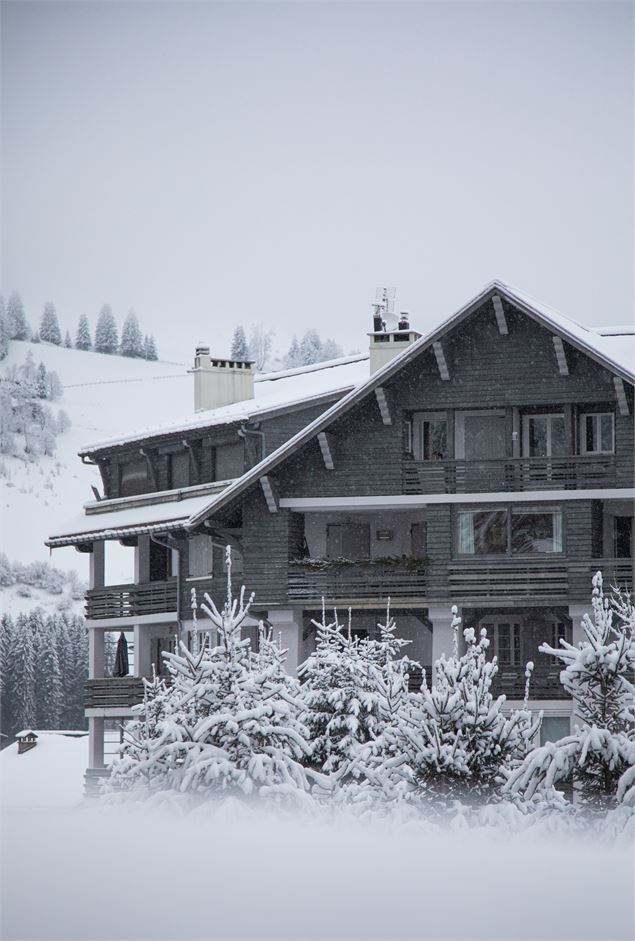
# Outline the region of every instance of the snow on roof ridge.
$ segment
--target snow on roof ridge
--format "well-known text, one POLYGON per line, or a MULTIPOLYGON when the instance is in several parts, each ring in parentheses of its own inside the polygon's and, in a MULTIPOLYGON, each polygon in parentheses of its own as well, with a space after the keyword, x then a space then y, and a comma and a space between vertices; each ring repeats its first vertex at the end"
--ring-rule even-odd
POLYGON ((291 368, 267 373, 256 374, 254 382, 275 381, 284 378, 294 376, 358 362, 369 360, 369 353, 359 353, 347 356, 291 368))

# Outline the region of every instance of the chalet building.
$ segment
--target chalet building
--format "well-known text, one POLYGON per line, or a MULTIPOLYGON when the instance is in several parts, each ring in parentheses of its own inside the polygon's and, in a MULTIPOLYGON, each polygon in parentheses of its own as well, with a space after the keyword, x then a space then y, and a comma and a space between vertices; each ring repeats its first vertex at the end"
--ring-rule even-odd
POLYGON ((192 632, 191 588, 224 598, 223 546, 232 545, 239 578, 256 594, 255 617, 266 619, 280 636, 292 672, 315 645, 314 619, 324 598, 328 607, 352 608, 355 631, 373 633, 389 599, 401 635, 412 641, 408 653, 428 669, 441 652, 451 653, 450 605, 459 605, 466 626, 486 627, 500 665, 496 688, 514 702, 523 698, 525 661, 535 661, 531 707, 544 709, 543 737, 558 737, 569 728, 571 705, 558 682, 559 668, 538 652, 539 643, 581 638, 581 617, 588 610, 592 573, 602 570, 606 584, 632 588, 634 491, 633 448, 633 328, 587 329, 495 280, 446 321, 422 337, 402 318, 395 330, 385 330, 378 311, 370 331, 370 354, 255 378, 250 364, 210 358, 209 349, 198 347, 194 367, 195 413, 182 422, 90 446, 80 456, 100 467, 104 498, 85 505, 83 514, 49 539, 49 546, 74 545, 91 558, 86 614, 90 640, 90 674, 85 697, 90 729, 90 776, 98 775, 105 764, 104 735, 112 721, 121 725, 142 695, 141 677, 163 669, 161 653, 192 632), (132 676, 104 676, 104 634, 125 631, 134 650, 132 676), (135 567, 134 584, 105 584, 105 549, 110 541, 130 547, 135 567))

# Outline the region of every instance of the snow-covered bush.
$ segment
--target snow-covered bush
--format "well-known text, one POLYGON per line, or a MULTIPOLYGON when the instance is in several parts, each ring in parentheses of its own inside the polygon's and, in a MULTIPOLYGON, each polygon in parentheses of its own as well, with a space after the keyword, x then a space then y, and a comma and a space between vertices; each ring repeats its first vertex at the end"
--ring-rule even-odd
POLYGON ((586 639, 576 646, 560 639, 561 650, 543 644, 539 650, 560 660, 565 665, 560 675, 561 682, 574 701, 574 715, 580 722, 571 734, 534 750, 511 776, 507 786, 508 792, 530 798, 534 795, 552 796, 555 787, 565 781, 572 781, 576 805, 590 809, 603 810, 622 802, 635 806, 635 688, 632 683, 635 666, 635 612, 630 596, 604 597, 602 576, 599 572, 593 577, 592 616, 585 615, 582 624, 586 639))
POLYGON ((181 641, 178 654, 164 654, 172 682, 168 685, 146 684, 146 701, 137 724, 127 732, 122 758, 114 763, 109 789, 136 790, 141 783, 153 789, 167 788, 207 797, 225 794, 296 800, 308 794, 309 785, 303 764, 309 751, 305 730, 298 719, 297 683, 283 671, 283 652, 277 651, 269 636, 261 629, 261 651, 252 651, 249 640, 241 638, 241 628, 249 614, 253 595, 246 603, 244 587, 238 599, 233 599, 231 581, 231 550, 227 549, 227 601, 220 612, 208 594, 201 607, 209 620, 210 631, 199 651, 196 629, 191 650, 181 641))

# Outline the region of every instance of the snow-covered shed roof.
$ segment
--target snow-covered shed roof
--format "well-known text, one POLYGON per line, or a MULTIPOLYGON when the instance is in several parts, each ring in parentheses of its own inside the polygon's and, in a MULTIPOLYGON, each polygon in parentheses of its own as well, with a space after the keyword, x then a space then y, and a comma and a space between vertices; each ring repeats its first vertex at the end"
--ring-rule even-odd
POLYGON ((151 439, 258 419, 301 406, 305 407, 344 394, 368 377, 368 353, 363 353, 297 368, 255 376, 254 385, 254 398, 211 410, 203 410, 173 421, 142 429, 126 435, 113 437, 84 446, 79 452, 80 456, 94 454, 100 451, 151 439))
POLYGON ((352 407, 473 312, 494 295, 498 295, 563 339, 630 383, 635 381, 635 338, 632 334, 606 335, 579 324, 552 308, 542 304, 522 292, 499 280, 492 280, 478 294, 438 326, 427 333, 346 395, 266 458, 235 481, 206 508, 193 515, 188 522, 188 528, 194 528, 213 512, 217 511, 272 470, 303 444, 314 437, 334 420, 352 407))

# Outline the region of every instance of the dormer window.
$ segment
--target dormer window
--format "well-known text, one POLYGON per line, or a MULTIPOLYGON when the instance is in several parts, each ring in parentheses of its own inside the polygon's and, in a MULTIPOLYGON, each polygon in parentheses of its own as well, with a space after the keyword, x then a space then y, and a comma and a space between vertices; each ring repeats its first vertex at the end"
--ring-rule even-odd
POLYGON ((580 430, 580 448, 581 454, 614 454, 614 415, 608 411, 599 413, 583 413, 580 418, 581 425, 580 430))

